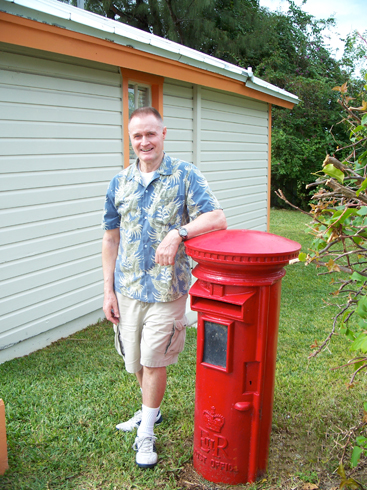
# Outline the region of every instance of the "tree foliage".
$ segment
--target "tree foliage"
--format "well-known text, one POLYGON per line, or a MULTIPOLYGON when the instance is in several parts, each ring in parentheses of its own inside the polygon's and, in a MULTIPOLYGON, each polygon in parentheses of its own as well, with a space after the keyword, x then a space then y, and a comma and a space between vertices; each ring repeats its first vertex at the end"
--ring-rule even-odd
MULTIPOLYGON (((331 150, 334 142, 328 129, 340 120, 340 107, 337 102, 337 96, 329 90, 337 83, 341 84, 346 77, 340 65, 331 55, 326 46, 322 34, 325 28, 334 26, 334 19, 319 21, 290 2, 288 13, 276 15, 273 19, 275 33, 272 45, 272 49, 268 57, 257 66, 256 73, 262 78, 298 96, 301 102, 291 110, 273 108, 272 181, 272 191, 281 188, 287 192, 293 202, 305 208, 309 200, 309 193, 304 186, 312 180, 311 173, 317 170, 319 161, 331 150)), ((344 128, 338 126, 333 135, 341 146, 347 139, 344 128)), ((273 206, 280 203, 272 193, 273 206)))
POLYGON ((269 40, 267 25, 269 15, 260 8, 258 0, 86 0, 86 8, 94 12, 122 22, 213 56, 240 65, 253 57, 269 40))
POLYGON ((366 60, 367 58, 367 29, 364 34, 357 31, 353 31, 346 37, 345 42, 345 46, 343 56, 341 61, 346 70, 348 75, 352 75, 356 70, 360 70, 363 77, 367 72, 366 60))
MULTIPOLYGON (((299 8, 293 0, 288 0, 289 6, 287 13, 272 12, 259 6, 259 0, 86 0, 86 9, 182 44, 243 67, 252 66, 255 75, 298 96, 301 102, 292 110, 273 108, 272 155, 272 175, 273 189, 281 188, 287 192, 297 204, 306 207, 310 196, 304 185, 311 182, 310 172, 317 170, 317 164, 332 148, 335 138, 340 147, 348 140, 343 126, 335 126, 333 136, 329 132, 330 126, 336 125, 340 118, 340 107, 337 103, 337 95, 329 90, 336 84, 343 84, 346 74, 325 45, 323 34, 325 28, 334 27, 333 18, 319 21, 299 8)), ((357 55, 350 46, 349 55, 345 58, 351 66, 357 55)), ((274 206, 280 202, 272 191, 274 206)))
MULTIPOLYGON (((349 143, 343 147, 336 148, 333 156, 327 155, 315 181, 307 187, 316 189, 309 214, 312 218, 309 231, 314 235, 309 255, 301 254, 300 259, 308 264, 313 263, 319 268, 325 269, 324 274, 337 275, 332 281, 336 287, 331 300, 327 303, 336 308, 331 331, 326 339, 316 348, 310 357, 316 356, 325 348, 336 333, 344 334, 349 344, 349 350, 355 356, 346 364, 353 367, 353 373, 350 380, 351 387, 358 373, 367 372, 367 85, 353 97, 349 95, 348 83, 332 88, 338 95, 338 103, 342 109, 344 116, 341 122, 349 131, 349 143)), ((367 454, 367 439, 362 432, 357 438, 352 454, 351 466, 356 466, 362 454, 367 454)), ((365 412, 362 422, 353 429, 357 433, 367 426, 367 403, 365 403, 365 412)), ((340 474, 347 482, 343 465, 341 461, 340 474)), ((278 191, 278 196, 288 202, 282 192, 278 191)))

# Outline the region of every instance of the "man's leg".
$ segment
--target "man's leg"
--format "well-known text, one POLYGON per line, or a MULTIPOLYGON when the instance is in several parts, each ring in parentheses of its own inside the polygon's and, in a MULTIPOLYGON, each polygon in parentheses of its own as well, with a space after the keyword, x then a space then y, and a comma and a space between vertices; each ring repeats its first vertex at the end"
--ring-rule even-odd
MULTIPOLYGON (((126 432, 130 432, 139 427, 141 423, 142 417, 142 411, 144 404, 144 400, 142 396, 142 409, 140 409, 134 414, 132 418, 131 418, 125 422, 120 423, 116 425, 116 429, 126 432)), ((143 376, 144 368, 143 368, 135 374, 140 387, 143 394, 143 376)), ((159 424, 164 420, 159 409, 155 418, 155 424, 159 424)), ((151 407, 151 402, 148 400, 146 403, 148 407, 151 407)), ((162 397, 163 399, 164 391, 162 397)), ((166 382, 163 384, 166 385, 166 382)))
POLYGON ((143 367, 142 380, 143 399, 142 412, 142 418, 138 429, 134 447, 137 449, 136 462, 139 467, 146 468, 154 467, 158 458, 155 446, 154 426, 160 407, 165 392, 167 375, 165 367, 159 367, 153 368, 147 367, 143 367))
POLYGON ((166 366, 177 362, 178 356, 184 346, 186 319, 185 315, 186 295, 174 301, 166 303, 154 303, 144 306, 146 313, 144 318, 140 349, 140 363, 143 367, 136 375, 142 389, 143 401, 141 413, 141 421, 139 425, 134 447, 137 452, 136 461, 139 467, 146 468, 154 467, 157 462, 158 458, 155 446, 154 423, 158 423, 158 417, 161 421, 160 406, 164 396, 167 381, 166 366))
POLYGON ((143 394, 142 415, 142 419, 138 428, 137 437, 154 437, 154 427, 163 397, 165 392, 167 375, 165 367, 151 368, 147 367, 143 367, 143 394))
POLYGON ((167 378, 166 367, 156 367, 158 368, 143 367, 142 380, 143 400, 143 404, 151 408, 159 407, 163 399, 166 387, 167 378))
POLYGON ((135 374, 138 381, 139 385, 142 391, 143 387, 142 383, 143 377, 143 367, 141 370, 136 373, 135 374))
MULTIPOLYGON (((141 302, 126 297, 116 292, 120 312, 125 312, 120 317, 120 324, 115 329, 115 346, 118 353, 124 358, 126 370, 130 373, 135 373, 135 374, 141 389, 142 383, 143 367, 140 363, 140 348, 141 334, 144 322, 144 312, 141 306, 141 302)), ((126 432, 130 432, 137 428, 141 421, 142 412, 140 408, 129 420, 116 425, 116 429, 126 432)))

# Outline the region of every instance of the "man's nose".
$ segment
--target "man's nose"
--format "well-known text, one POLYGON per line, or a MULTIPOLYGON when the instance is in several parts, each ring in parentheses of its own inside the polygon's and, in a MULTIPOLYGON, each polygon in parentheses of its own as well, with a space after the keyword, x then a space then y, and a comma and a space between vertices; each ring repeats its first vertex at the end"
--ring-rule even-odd
POLYGON ((142 140, 142 145, 145 145, 149 143, 149 138, 147 136, 143 135, 142 140))

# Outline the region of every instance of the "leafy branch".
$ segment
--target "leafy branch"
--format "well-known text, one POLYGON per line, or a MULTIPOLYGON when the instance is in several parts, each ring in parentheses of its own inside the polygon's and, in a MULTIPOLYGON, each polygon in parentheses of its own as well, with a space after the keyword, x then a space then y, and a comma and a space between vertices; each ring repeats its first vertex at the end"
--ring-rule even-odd
MULTIPOLYGON (((298 259, 308 265, 312 263, 324 270, 318 274, 337 274, 337 280, 332 281, 339 287, 331 294, 334 300, 326 303, 337 308, 330 332, 320 345, 315 341, 309 358, 316 357, 325 349, 339 328, 339 332, 345 335, 349 343, 349 349, 355 356, 346 364, 335 369, 353 367, 353 372, 349 381, 349 386, 353 386, 356 377, 367 370, 367 107, 366 96, 367 84, 356 98, 348 95, 348 85, 345 83, 332 89, 340 94, 338 101, 345 114, 341 122, 348 127, 350 143, 339 149, 332 155, 327 155, 322 165, 322 169, 316 173, 316 180, 306 187, 315 189, 309 211, 304 211, 288 201, 281 190, 276 193, 278 197, 294 208, 311 217, 309 230, 313 238, 308 254, 301 253, 298 259), (336 154, 347 155, 337 158, 336 154), (360 97, 360 104, 354 103, 360 97)), ((343 462, 346 448, 356 431, 366 427, 367 415, 365 411, 363 423, 349 431, 338 472, 342 479, 341 487, 364 488, 356 481, 346 477, 343 462)), ((367 438, 364 433, 356 437, 351 459, 351 467, 357 466, 361 456, 367 453, 367 438)))
MULTIPOLYGON (((345 83, 332 89, 339 92, 339 103, 347 113, 342 121, 349 129, 352 152, 342 161, 334 156, 327 155, 323 163, 321 171, 317 173, 317 179, 307 187, 317 187, 309 212, 300 209, 287 200, 280 189, 276 194, 294 208, 298 209, 312 218, 310 229, 313 239, 309 255, 301 254, 299 258, 308 264, 313 263, 318 267, 322 267, 328 270, 322 274, 340 274, 339 281, 340 286, 332 295, 344 298, 342 305, 337 305, 339 310, 335 315, 331 331, 326 339, 309 357, 315 357, 325 348, 335 333, 338 324, 351 343, 350 351, 367 353, 367 186, 367 101, 362 98, 361 104, 357 106, 350 105, 355 98, 348 96, 348 87, 345 83)), ((367 357, 360 357, 350 383, 353 383, 356 374, 367 368, 367 357)))

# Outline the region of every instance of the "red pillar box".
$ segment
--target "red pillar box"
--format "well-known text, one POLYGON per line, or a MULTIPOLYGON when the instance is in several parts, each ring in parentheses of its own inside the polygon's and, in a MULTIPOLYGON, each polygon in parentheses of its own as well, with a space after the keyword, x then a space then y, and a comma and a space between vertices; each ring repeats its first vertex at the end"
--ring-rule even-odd
POLYGON ((281 283, 281 279, 285 274, 283 267, 298 256, 301 244, 269 233, 247 230, 226 230, 206 234, 189 240, 186 244, 186 252, 198 263, 192 274, 198 279, 190 290, 192 311, 198 311, 197 363, 194 444, 194 467, 206 480, 232 484, 252 482, 266 470, 271 427, 281 283))

